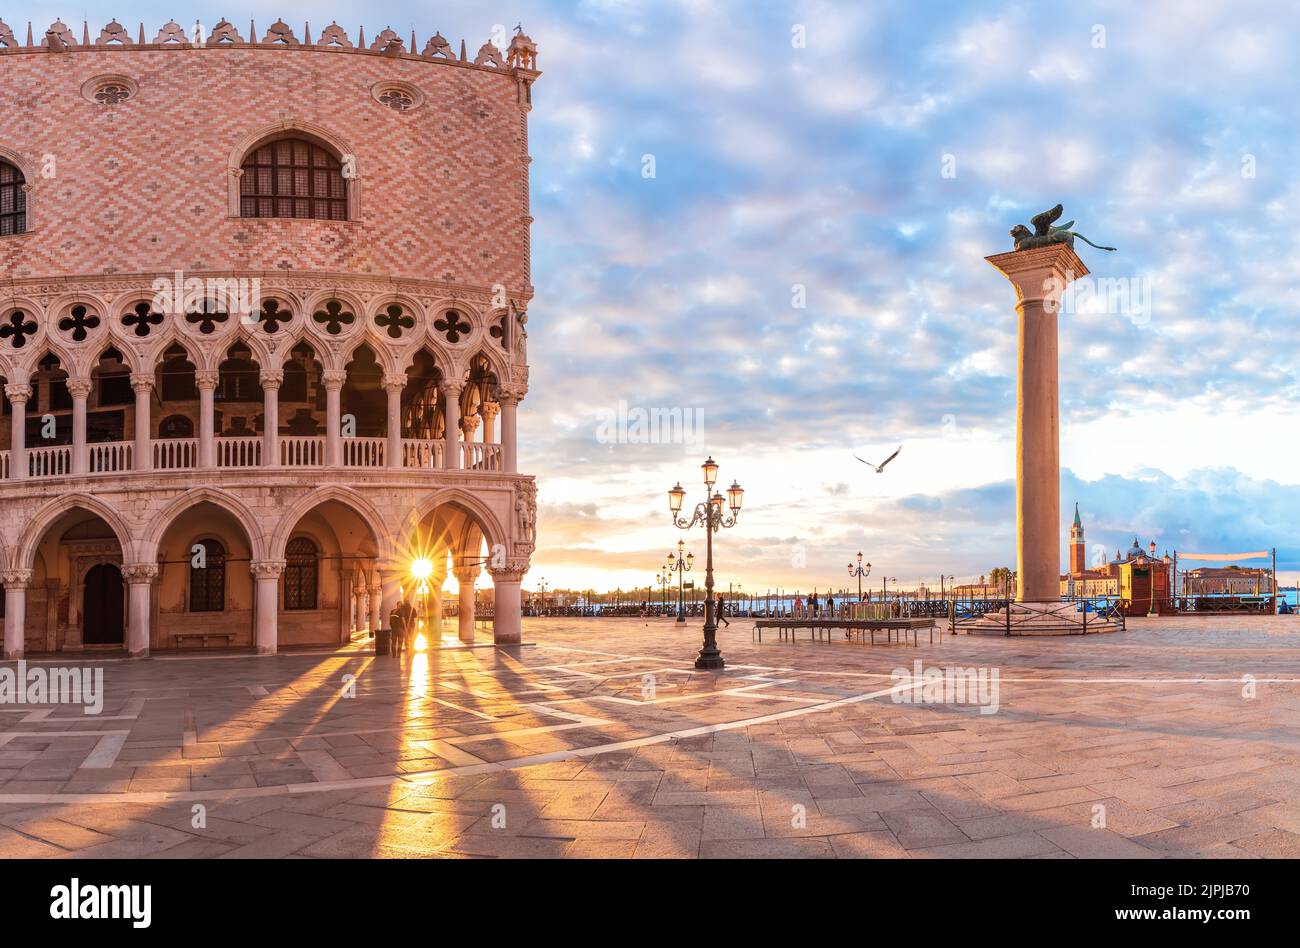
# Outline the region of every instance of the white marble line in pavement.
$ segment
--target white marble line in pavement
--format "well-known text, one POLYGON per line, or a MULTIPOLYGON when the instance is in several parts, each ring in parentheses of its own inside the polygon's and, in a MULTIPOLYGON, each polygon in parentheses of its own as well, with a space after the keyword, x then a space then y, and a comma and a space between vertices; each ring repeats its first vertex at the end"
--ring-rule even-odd
POLYGON ((86 769, 101 769, 113 766, 120 751, 125 744, 130 732, 126 731, 61 731, 39 732, 0 732, 0 747, 6 746, 15 738, 33 738, 47 741, 67 737, 98 737, 96 745, 84 759, 80 767, 86 769))

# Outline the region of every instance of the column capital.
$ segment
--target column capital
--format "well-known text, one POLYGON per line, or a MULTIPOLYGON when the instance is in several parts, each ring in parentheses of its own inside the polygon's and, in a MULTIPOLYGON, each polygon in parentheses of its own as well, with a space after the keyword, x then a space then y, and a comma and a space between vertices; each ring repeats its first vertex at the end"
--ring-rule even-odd
POLYGON ((196 387, 201 391, 213 391, 219 386, 219 371, 215 370, 200 370, 195 372, 196 387))
POLYGON ((1042 302, 1053 312, 1066 286, 1072 281, 1089 275, 1090 271, 1071 247, 1065 244, 1055 244, 1033 249, 1007 252, 984 258, 1013 285, 1019 303, 1042 302))
POLYGON ((345 370, 339 369, 327 369, 322 372, 322 380, 327 390, 331 391, 340 390, 346 383, 347 374, 345 370))
POLYGON ((492 576, 494 583, 504 582, 508 583, 512 582, 516 583, 521 582, 524 575, 529 569, 530 565, 528 560, 522 559, 511 559, 503 566, 489 566, 488 571, 492 576))
POLYGON ((147 584, 154 582, 160 574, 160 567, 155 563, 135 563, 122 565, 121 572, 124 580, 130 585, 147 584))
POLYGON ((0 580, 6 589, 23 589, 27 588, 32 578, 34 571, 30 569, 10 569, 8 570, 0 571, 0 580))
POLYGON ((251 561, 250 566, 250 573, 256 580, 277 579, 281 576, 287 561, 279 560, 263 560, 261 561, 251 561))
POLYGON ((384 388, 389 391, 396 390, 400 391, 405 388, 409 377, 404 373, 389 373, 384 373, 382 384, 384 388))
POLYGON ((527 388, 522 385, 510 383, 501 383, 496 386, 496 398, 499 403, 515 406, 527 395, 527 388))
POLYGON ((132 373, 130 377, 131 387, 137 394, 151 391, 154 385, 154 378, 152 374, 140 373, 132 373))
POLYGON ((32 390, 30 385, 26 383, 11 383, 5 385, 5 394, 11 403, 17 402, 26 403, 30 398, 32 394, 32 390))
POLYGON ((480 405, 479 413, 489 425, 501 413, 501 406, 496 402, 485 402, 480 405))
POLYGON ((480 577, 482 569, 480 565, 476 564, 470 567, 458 567, 454 570, 454 574, 459 584, 463 587, 467 584, 473 584, 480 577))
POLYGON ((271 389, 278 390, 281 386, 284 380, 284 372, 281 370, 263 370, 260 374, 259 379, 263 389, 271 389))
POLYGON ((463 382, 449 381, 443 381, 438 383, 438 388, 441 393, 448 398, 455 397, 459 397, 464 387, 463 382))
POLYGON ((464 440, 468 441, 472 440, 473 433, 477 430, 480 419, 478 415, 471 414, 463 417, 460 421, 460 427, 464 436, 464 440))
POLYGON ((71 396, 75 399, 84 399, 88 397, 93 388, 93 383, 91 379, 82 377, 74 377, 67 379, 66 386, 71 396))

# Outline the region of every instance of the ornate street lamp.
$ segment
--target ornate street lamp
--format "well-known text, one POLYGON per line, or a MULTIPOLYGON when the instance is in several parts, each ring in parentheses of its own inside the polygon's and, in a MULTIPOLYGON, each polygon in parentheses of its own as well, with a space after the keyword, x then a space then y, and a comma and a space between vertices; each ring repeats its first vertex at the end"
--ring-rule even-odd
POLYGON ((724 499, 721 493, 713 490, 717 477, 718 465, 710 456, 701 467, 705 486, 705 500, 696 505, 689 519, 681 515, 686 492, 679 483, 669 490, 669 506, 674 525, 686 531, 700 523, 706 530, 706 564, 704 641, 694 664, 697 669, 721 669, 725 664, 716 643, 716 617, 714 613, 713 584, 713 534, 720 529, 734 527, 742 506, 744 491, 736 481, 728 488, 725 502, 732 512, 730 517, 724 516, 724 499))
POLYGON ((868 577, 871 571, 872 564, 868 561, 863 568, 863 554, 859 551, 856 556, 856 567, 854 563, 848 564, 848 571, 851 578, 856 577, 858 580, 858 601, 862 602, 862 579, 868 577))
POLYGON ((666 569, 656 574, 656 581, 661 587, 661 612, 666 609, 667 595, 667 589, 671 581, 671 573, 666 569))
POLYGON ((678 540, 676 554, 669 553, 665 569, 678 574, 679 589, 677 615, 676 622, 685 624, 684 595, 683 597, 684 588, 683 581, 685 572, 689 572, 693 566, 693 553, 686 553, 683 558, 683 553, 685 545, 684 540, 678 540))

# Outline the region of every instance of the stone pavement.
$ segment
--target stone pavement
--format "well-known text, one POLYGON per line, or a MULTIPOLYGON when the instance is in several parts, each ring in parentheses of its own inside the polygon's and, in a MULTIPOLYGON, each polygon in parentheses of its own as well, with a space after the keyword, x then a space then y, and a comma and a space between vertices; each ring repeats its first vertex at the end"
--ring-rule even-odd
POLYGON ((0 705, 0 856, 159 857, 1009 857, 1300 856, 1300 618, 1134 620, 1127 632, 1101 636, 1038 639, 962 636, 920 646, 752 641, 748 624, 736 620, 719 637, 729 667, 721 674, 695 672, 691 663, 700 633, 665 620, 526 620, 524 648, 447 648, 400 661, 356 651, 104 661, 106 704, 97 716, 73 706, 0 705), (998 674, 994 714, 968 702, 899 703, 914 688, 890 672, 932 667, 998 674))

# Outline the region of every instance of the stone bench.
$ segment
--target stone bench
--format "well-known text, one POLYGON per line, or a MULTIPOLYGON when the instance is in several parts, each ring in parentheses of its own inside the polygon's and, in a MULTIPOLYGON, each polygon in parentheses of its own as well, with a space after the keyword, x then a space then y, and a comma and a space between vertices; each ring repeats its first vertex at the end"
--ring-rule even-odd
POLYGON ((810 639, 820 639, 824 635, 829 642, 833 630, 843 630, 850 640, 856 632, 864 645, 869 641, 874 644, 876 631, 885 631, 887 642, 892 641, 896 631, 904 642, 908 632, 912 633, 913 645, 917 645, 917 633, 919 629, 928 628, 932 644, 937 623, 933 617, 921 618, 855 619, 836 618, 766 619, 754 621, 754 634, 761 643, 763 629, 776 629, 780 639, 788 634, 792 642, 798 629, 810 630, 810 639))
POLYGON ((176 644, 176 648, 182 648, 184 640, 197 638, 201 640, 201 647, 206 648, 209 639, 224 639, 228 648, 237 634, 233 632, 209 632, 185 632, 173 634, 176 644))

